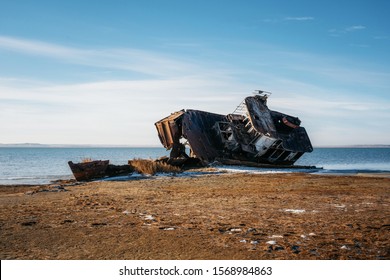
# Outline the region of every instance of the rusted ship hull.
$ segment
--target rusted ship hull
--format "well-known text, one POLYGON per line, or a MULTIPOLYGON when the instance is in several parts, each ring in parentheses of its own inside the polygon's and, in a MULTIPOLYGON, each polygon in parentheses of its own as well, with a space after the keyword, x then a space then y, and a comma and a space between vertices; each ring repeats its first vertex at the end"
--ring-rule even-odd
POLYGON ((313 150, 310 140, 305 129, 300 126, 301 121, 296 117, 270 110, 267 106, 268 95, 261 92, 255 95, 247 97, 232 114, 224 115, 196 110, 181 110, 155 123, 161 143, 166 149, 171 150, 171 158, 183 158, 188 157, 198 158, 202 163, 207 164, 217 160, 228 162, 250 162, 262 164, 283 165, 292 165, 305 153, 313 150), (185 152, 184 145, 188 146, 190 150, 189 156, 185 152))
POLYGON ((67 162, 74 176, 77 181, 89 181, 97 179, 101 179, 107 177, 112 177, 121 175, 125 175, 129 174, 133 172, 133 168, 129 165, 115 165, 109 164, 109 160, 98 160, 94 161, 79 163, 74 163, 71 161, 67 162))
POLYGON ((74 176, 77 181, 87 181, 104 177, 109 164, 109 160, 99 161, 101 160, 97 161, 93 161, 80 163, 74 163, 71 161, 67 162, 74 176))

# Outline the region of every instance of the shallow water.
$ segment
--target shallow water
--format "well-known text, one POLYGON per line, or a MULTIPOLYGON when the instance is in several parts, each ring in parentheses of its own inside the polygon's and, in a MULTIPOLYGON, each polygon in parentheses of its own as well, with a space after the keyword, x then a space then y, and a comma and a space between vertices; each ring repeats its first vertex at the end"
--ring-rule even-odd
MULTIPOLYGON (((153 159, 170 154, 163 148, 0 148, 0 184, 44 184, 56 179, 68 179, 73 178, 71 171, 67 163, 68 161, 79 162, 86 158, 90 158, 94 160, 101 159, 99 160, 109 159, 112 164, 127 164, 129 159, 138 158, 149 158, 153 159)), ((322 170, 280 169, 270 169, 236 166, 225 166, 219 169, 235 172, 270 173, 289 172, 308 172, 331 173, 343 173, 347 174, 362 173, 390 172, 390 148, 315 148, 313 152, 306 154, 296 162, 296 165, 306 165, 322 167, 322 170)))
POLYGON ((129 159, 138 158, 157 158, 168 154, 164 148, 0 148, 0 184, 41 184, 48 183, 52 180, 73 178, 72 173, 67 163, 69 161, 80 162, 84 159, 89 158, 93 160, 104 160, 109 159, 111 164, 127 164, 129 159))

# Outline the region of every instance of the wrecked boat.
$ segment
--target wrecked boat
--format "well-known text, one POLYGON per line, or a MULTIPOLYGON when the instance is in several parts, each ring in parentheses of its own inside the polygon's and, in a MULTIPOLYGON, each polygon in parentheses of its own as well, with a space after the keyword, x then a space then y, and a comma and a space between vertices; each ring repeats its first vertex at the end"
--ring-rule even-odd
POLYGON ((113 177, 123 175, 127 175, 133 172, 133 168, 129 165, 115 165, 109 164, 109 160, 98 160, 94 161, 90 161, 78 163, 74 163, 71 161, 67 162, 74 176, 77 181, 89 181, 97 179, 100 179, 108 177, 113 177))
POLYGON ((203 166, 216 161, 226 164, 246 165, 272 167, 283 166, 292 166, 304 153, 314 151, 305 128, 301 126, 301 122, 298 117, 291 116, 277 111, 270 110, 267 105, 267 99, 271 93, 258 90, 251 96, 246 97, 231 114, 225 115, 190 109, 185 109, 175 112, 155 123, 159 138, 162 144, 167 150, 171 150, 169 161, 173 164, 177 162, 182 163, 187 161, 197 159, 203 166), (187 147, 189 149, 189 153, 185 152, 187 147))

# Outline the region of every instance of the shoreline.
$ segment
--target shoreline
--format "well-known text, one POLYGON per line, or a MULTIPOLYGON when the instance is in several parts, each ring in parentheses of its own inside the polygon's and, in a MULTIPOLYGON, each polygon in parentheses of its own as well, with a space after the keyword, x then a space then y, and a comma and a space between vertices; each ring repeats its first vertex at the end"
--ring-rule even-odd
POLYGON ((46 183, 14 183, 8 184, 0 183, 0 187, 19 187, 17 186, 25 187, 48 186, 55 184, 78 183, 102 182, 109 181, 127 181, 149 179, 157 179, 163 177, 190 177, 211 175, 215 176, 222 175, 247 174, 265 175, 272 174, 309 174, 317 176, 356 176, 360 177, 383 178, 390 178, 390 172, 386 171, 358 172, 354 173, 346 172, 328 172, 330 173, 313 171, 312 172, 294 171, 291 172, 289 171, 284 172, 280 170, 270 171, 257 172, 239 171, 227 171, 224 169, 212 172, 195 171, 193 170, 188 174, 178 173, 182 175, 159 174, 155 176, 136 175, 136 178, 127 175, 94 180, 90 181, 85 181, 77 182, 71 174, 68 179, 58 179, 52 180, 46 183), (124 177, 130 177, 127 179, 124 177))
MULTIPOLYGON (((313 167, 308 169, 302 168, 301 170, 298 166, 293 169, 287 168, 286 169, 280 168, 275 169, 269 168, 265 168, 251 169, 255 167, 230 165, 226 165, 218 167, 202 167, 191 169, 172 175, 168 173, 163 173, 151 176, 139 174, 116 176, 121 177, 120 181, 130 181, 135 179, 154 179, 166 176, 188 177, 209 175, 234 174, 257 174, 261 175, 272 174, 288 174, 292 173, 305 174, 310 174, 318 176, 352 176, 367 177, 390 178, 390 171, 374 170, 367 170, 363 172, 360 170, 352 171, 338 170, 340 171, 330 170, 324 169, 321 167, 313 167), (129 177, 127 180, 123 177, 129 177)), ((56 179, 54 178, 46 183, 17 183, 18 180, 9 184, 1 183, 0 179, 0 187, 13 186, 48 186, 54 184, 60 184, 66 182, 77 182, 72 174, 62 175, 56 179)), ((114 177, 93 180, 88 182, 110 181, 116 181, 114 177)), ((10 181, 13 179, 5 179, 10 181)), ((87 182, 85 181, 81 183, 87 182)))
POLYGON ((0 217, 0 259, 136 259, 140 260, 153 259, 238 259, 282 259, 287 260, 326 259, 390 259, 390 178, 363 176, 334 176, 300 173, 249 174, 235 173, 225 173, 221 176, 205 175, 190 177, 160 177, 156 179, 121 181, 99 181, 80 183, 74 181, 60 182, 51 185, 13 186, 0 186, 0 202, 2 206, 0 217))

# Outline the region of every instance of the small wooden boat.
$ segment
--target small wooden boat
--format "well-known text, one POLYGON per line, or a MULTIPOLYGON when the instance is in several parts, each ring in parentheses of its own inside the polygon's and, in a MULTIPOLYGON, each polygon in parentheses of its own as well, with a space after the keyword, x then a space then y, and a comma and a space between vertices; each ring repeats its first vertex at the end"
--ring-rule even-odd
POLYGON ((74 163, 71 161, 67 162, 74 176, 77 181, 88 181, 90 180, 102 178, 106 176, 106 172, 108 168, 109 164, 109 160, 96 160, 98 161, 93 161, 78 163, 74 163))
POLYGON ((74 163, 71 161, 68 162, 68 164, 71 169, 73 174, 77 181, 88 181, 96 179, 99 179, 107 177, 113 177, 123 175, 127 175, 133 172, 135 170, 129 165, 115 165, 109 164, 109 160, 97 160, 95 161, 91 161, 79 163, 74 163))

